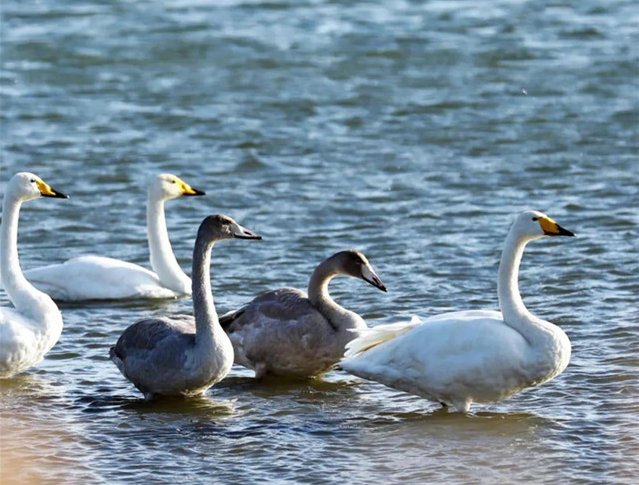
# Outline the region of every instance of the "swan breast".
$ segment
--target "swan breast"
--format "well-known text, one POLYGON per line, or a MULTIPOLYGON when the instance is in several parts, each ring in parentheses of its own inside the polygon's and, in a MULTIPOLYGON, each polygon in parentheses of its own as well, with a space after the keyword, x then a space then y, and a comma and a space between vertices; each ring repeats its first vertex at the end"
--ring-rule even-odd
POLYGON ((11 308, 4 307, 0 309, 0 377, 7 377, 27 369, 42 360, 47 351, 57 342, 62 330, 62 320, 57 321, 46 327, 11 308))

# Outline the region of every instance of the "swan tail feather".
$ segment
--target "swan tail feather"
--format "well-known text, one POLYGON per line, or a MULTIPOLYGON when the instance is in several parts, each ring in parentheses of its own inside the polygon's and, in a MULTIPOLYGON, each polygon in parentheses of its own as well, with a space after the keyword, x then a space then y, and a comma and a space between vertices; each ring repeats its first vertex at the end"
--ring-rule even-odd
POLYGON ((390 324, 381 325, 361 331, 360 336, 346 344, 346 351, 344 355, 345 359, 354 357, 382 344, 388 341, 398 337, 406 333, 422 323, 421 319, 414 315, 409 322, 401 322, 390 324))
POLYGON ((241 308, 237 310, 230 311, 219 317, 219 322, 222 328, 226 331, 228 331, 233 322, 241 316, 245 312, 245 308, 241 308))

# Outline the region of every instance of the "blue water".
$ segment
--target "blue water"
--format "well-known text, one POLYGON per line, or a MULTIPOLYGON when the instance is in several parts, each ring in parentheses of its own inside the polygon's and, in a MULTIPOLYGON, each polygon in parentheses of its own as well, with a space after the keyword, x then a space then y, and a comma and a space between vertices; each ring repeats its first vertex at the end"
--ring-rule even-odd
POLYGON ((387 295, 352 279, 337 279, 330 287, 335 298, 374 325, 458 309, 496 308, 496 270, 503 241, 514 214, 525 208, 542 209, 579 237, 533 243, 525 253, 519 287, 532 312, 563 327, 573 343, 573 356, 567 371, 551 382, 465 416, 441 412, 436 404, 334 371, 321 381, 304 384, 254 382, 249 371, 237 368, 203 400, 145 403, 107 358, 109 348, 128 325, 145 316, 190 311, 191 300, 62 305, 65 327, 61 340, 41 364, 20 378, 0 383, 2 483, 208 483, 533 482, 633 483, 639 473, 639 132, 639 10, 633 1, 339 2, 326 0, 274 1, 75 2, 5 0, 1 9, 0 183, 26 168, 73 197, 69 201, 42 200, 26 204, 21 215, 20 252, 24 269, 91 252, 149 265, 143 220, 147 177, 162 171, 174 172, 209 195, 204 198, 177 200, 166 207, 170 233, 179 262, 188 270, 196 227, 207 214, 224 212, 265 237, 260 244, 219 244, 213 252, 213 289, 219 312, 238 307, 262 290, 283 286, 305 287, 314 266, 331 253, 354 246, 365 252, 390 290, 387 295))

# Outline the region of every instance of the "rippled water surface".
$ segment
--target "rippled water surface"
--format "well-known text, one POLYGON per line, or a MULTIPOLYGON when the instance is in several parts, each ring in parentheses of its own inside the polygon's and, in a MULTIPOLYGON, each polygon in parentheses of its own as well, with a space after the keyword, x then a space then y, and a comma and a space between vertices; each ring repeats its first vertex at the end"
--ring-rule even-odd
POLYGON ((219 311, 233 309, 264 289, 283 285, 304 287, 315 264, 337 250, 354 247, 366 252, 390 290, 386 295, 359 281, 340 279, 331 284, 332 295, 374 325, 456 309, 496 307, 496 271, 502 243, 514 213, 525 208, 541 208, 579 236, 573 239, 546 240, 530 245, 523 262, 520 286, 529 309, 564 328, 573 343, 572 363, 556 380, 465 416, 441 411, 437 405, 336 371, 312 383, 256 382, 240 367, 200 400, 145 403, 107 358, 108 349, 127 326, 141 317, 190 311, 190 300, 63 305, 65 327, 61 340, 36 369, 0 385, 2 483, 253 483, 304 483, 543 482, 635 483, 639 472, 639 134, 639 10, 634 0, 452 2, 289 0, 70 2, 5 0, 2 7, 0 180, 4 183, 14 171, 29 169, 72 197, 69 201, 41 200, 24 205, 19 245, 24 268, 94 252, 148 265, 143 218, 148 175, 169 170, 209 193, 207 197, 169 202, 167 216, 174 248, 183 267, 188 268, 197 224, 207 214, 223 211, 264 236, 262 243, 229 242, 216 246, 213 255, 213 287, 219 311))

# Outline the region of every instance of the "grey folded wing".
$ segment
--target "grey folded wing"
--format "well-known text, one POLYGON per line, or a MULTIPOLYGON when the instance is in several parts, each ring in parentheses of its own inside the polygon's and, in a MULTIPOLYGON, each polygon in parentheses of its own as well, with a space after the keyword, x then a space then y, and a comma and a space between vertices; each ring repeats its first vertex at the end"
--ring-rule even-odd
POLYGON ((227 313, 220 317, 220 323, 227 333, 241 331, 244 326, 254 324, 260 321, 292 321, 301 320, 309 316, 318 314, 317 310, 312 306, 305 293, 297 289, 291 288, 280 288, 260 295, 241 308, 227 313))
POLYGON ((116 356, 123 361, 131 356, 139 357, 142 355, 150 353, 159 348, 172 349, 184 349, 185 345, 193 344, 195 335, 195 326, 193 317, 184 316, 179 319, 164 318, 160 319, 147 319, 136 322, 125 330, 118 340, 115 346, 111 348, 110 354, 116 356))

